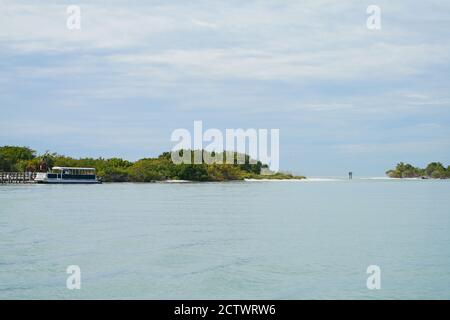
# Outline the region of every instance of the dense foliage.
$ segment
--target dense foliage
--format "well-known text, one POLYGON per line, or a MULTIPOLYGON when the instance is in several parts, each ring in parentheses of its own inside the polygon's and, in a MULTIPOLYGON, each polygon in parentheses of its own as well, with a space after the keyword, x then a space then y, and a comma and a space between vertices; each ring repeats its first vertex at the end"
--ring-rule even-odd
POLYGON ((424 169, 412 166, 413 165, 401 163, 397 164, 396 169, 389 170, 385 173, 390 177, 395 178, 415 178, 419 177, 424 178, 428 178, 443 179, 450 178, 450 165, 445 168, 443 164, 439 162, 432 162, 424 169))
MULTIPOLYGON (((267 170, 267 166, 258 161, 251 165, 249 156, 245 155, 246 164, 237 164, 238 153, 231 153, 231 157, 234 157, 234 164, 207 164, 203 162, 199 164, 174 164, 171 159, 171 153, 165 152, 157 158, 146 158, 133 162, 117 158, 104 159, 84 158, 77 159, 48 152, 42 155, 36 155, 35 151, 25 147, 0 146, 0 171, 9 172, 16 171, 45 172, 54 166, 83 167, 95 167, 98 175, 104 182, 148 182, 170 180, 209 181, 218 181, 241 180, 247 178, 259 179, 264 178, 280 179, 303 178, 287 174, 279 173, 272 175, 263 175, 262 170, 267 170)), ((194 151, 184 151, 191 152, 191 159, 194 159, 194 151)), ((209 156, 218 156, 213 153, 205 153, 209 156)), ((226 159, 227 154, 218 154, 226 159)))
POLYGON ((23 164, 36 158, 36 154, 35 151, 25 147, 7 146, 3 146, 5 147, 0 147, 0 171, 18 171, 18 168, 22 166, 23 164))

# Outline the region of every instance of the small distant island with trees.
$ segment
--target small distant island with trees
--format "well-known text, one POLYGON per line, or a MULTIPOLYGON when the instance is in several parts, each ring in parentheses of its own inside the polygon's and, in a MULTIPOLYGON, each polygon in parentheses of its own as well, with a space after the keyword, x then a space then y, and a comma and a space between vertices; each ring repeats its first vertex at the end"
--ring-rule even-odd
POLYGON ((174 164, 171 159, 171 152, 164 152, 156 158, 145 158, 134 162, 118 158, 74 158, 49 152, 39 155, 33 150, 28 147, 10 146, 2 146, 0 150, 0 172, 45 172, 55 166, 66 167, 92 167, 96 169, 97 175, 104 182, 150 182, 176 180, 207 182, 234 181, 248 179, 304 179, 305 177, 280 172, 267 174, 268 166, 259 161, 252 164, 248 155, 244 155, 246 161, 243 165, 238 163, 238 153, 231 153, 234 158, 234 164, 208 164, 204 163, 198 164, 174 164))
POLYGON ((424 169, 412 166, 411 164, 406 164, 402 162, 397 165, 395 169, 388 170, 386 173, 389 177, 394 178, 417 178, 430 179, 428 178, 437 179, 450 179, 450 166, 445 167, 442 163, 438 162, 433 162, 429 164, 424 169))

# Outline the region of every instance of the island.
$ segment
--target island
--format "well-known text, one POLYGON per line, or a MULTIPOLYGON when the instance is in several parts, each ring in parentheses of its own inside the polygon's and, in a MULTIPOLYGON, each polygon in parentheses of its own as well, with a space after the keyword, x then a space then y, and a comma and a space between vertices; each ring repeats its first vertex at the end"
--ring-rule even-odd
POLYGON ((415 167, 412 165, 401 162, 397 164, 395 169, 388 170, 386 173, 389 177, 394 178, 415 178, 430 179, 428 178, 437 179, 446 179, 450 178, 450 166, 445 167, 442 163, 438 162, 433 162, 427 165, 427 167, 423 169, 421 168, 415 167))
MULTIPOLYGON (((231 153, 234 158, 231 164, 220 164, 216 163, 208 164, 203 161, 199 164, 173 164, 170 152, 165 152, 155 158, 144 158, 134 162, 118 158, 75 158, 54 153, 46 152, 38 156, 35 151, 28 147, 12 146, 2 146, 0 150, 0 172, 45 172, 55 166, 64 167, 91 167, 96 169, 97 175, 104 182, 137 182, 180 181, 211 182, 234 181, 250 179, 277 179, 281 180, 288 179, 305 179, 305 176, 296 176, 290 173, 270 172, 267 165, 257 161, 250 161, 249 155, 242 155, 245 159, 244 165, 237 159, 241 155, 235 152, 231 153)), ((183 152, 191 152, 191 158, 194 152, 189 149, 183 152)), ((215 156, 214 152, 208 154, 205 150, 205 154, 215 156)))

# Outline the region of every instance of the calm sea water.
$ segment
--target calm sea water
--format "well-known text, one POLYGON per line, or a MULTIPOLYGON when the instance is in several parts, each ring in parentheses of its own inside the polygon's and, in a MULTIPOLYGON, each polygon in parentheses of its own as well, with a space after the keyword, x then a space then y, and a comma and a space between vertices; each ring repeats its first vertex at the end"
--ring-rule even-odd
POLYGON ((201 184, 137 184, 0 186, 0 299, 49 299, 122 298, 156 299, 301 299, 332 298, 341 299, 450 298, 450 181, 345 180, 335 181, 205 183, 201 184), (66 267, 77 264, 81 269, 81 290, 67 290, 66 285, 66 267), (366 286, 368 265, 378 265, 381 269, 381 290, 368 290, 366 286))

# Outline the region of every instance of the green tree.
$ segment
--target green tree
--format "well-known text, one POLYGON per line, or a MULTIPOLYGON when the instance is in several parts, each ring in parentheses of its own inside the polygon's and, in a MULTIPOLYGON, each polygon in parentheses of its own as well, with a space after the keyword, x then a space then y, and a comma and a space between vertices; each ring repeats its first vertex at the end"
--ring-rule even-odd
POLYGON ((177 178, 182 180, 199 181, 208 181, 210 180, 206 169, 206 165, 200 164, 181 164, 176 167, 177 171, 177 178))
POLYGON ((7 160, 6 160, 2 154, 0 154, 0 171, 9 171, 8 168, 9 168, 9 164, 7 160))
POLYGON ((166 178, 164 172, 164 167, 160 166, 160 164, 150 159, 142 159, 133 164, 129 169, 130 175, 134 181, 139 182, 148 182, 164 180, 166 178))
MULTIPOLYGON (((245 163, 238 163, 238 152, 227 152, 226 155, 232 158, 231 164, 208 164, 203 162, 199 164, 174 164, 171 159, 171 152, 165 152, 156 158, 146 158, 133 162, 117 158, 106 159, 102 158, 75 158, 48 152, 36 157, 34 150, 23 147, 4 146, 0 148, 0 170, 7 171, 46 171, 54 166, 77 167, 94 167, 97 171, 97 175, 107 182, 147 182, 171 179, 179 179, 193 181, 218 181, 241 180, 245 178, 261 178, 261 169, 268 166, 260 162, 250 163, 249 155, 243 155, 245 163)), ((216 159, 226 160, 223 152, 217 155, 203 150, 198 150, 203 155, 217 156, 216 159)), ((271 177, 283 179, 298 178, 291 175, 280 173, 271 177)), ((192 163, 194 159, 194 150, 184 150, 190 153, 192 163)))
POLYGON ((437 179, 438 178, 449 178, 450 176, 449 171, 449 167, 445 168, 442 163, 438 162, 433 162, 429 164, 425 169, 418 168, 411 165, 401 162, 397 164, 395 169, 388 170, 386 173, 389 176, 395 178, 399 178, 422 177, 428 177, 437 179))
POLYGON ((35 151, 27 147, 8 146, 0 147, 0 156, 1 160, 0 163, 2 171, 17 171, 19 170, 18 166, 19 162, 24 161, 30 160, 35 158, 35 151))
POLYGON ((97 173, 100 178, 105 182, 127 182, 131 181, 130 174, 126 168, 114 167, 107 167, 103 169, 100 169, 97 173))
POLYGON ((445 177, 446 173, 446 170, 442 163, 438 162, 433 162, 429 164, 428 165, 425 170, 427 176, 434 178, 438 178, 445 177))

